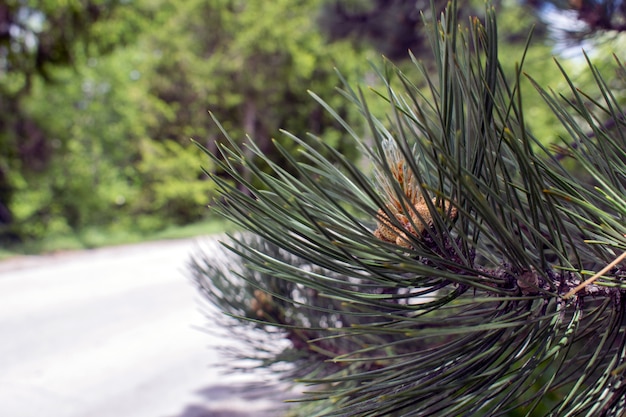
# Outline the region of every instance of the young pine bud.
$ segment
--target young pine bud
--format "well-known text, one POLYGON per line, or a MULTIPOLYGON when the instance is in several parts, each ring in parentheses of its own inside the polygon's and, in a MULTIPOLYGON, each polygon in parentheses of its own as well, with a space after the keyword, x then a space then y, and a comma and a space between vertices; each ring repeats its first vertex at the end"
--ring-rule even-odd
MULTIPOLYGON (((379 183, 383 196, 387 202, 386 209, 379 209, 377 213, 377 227, 373 235, 384 241, 396 244, 407 249, 412 246, 410 236, 414 239, 420 239, 425 229, 433 225, 433 217, 428 205, 421 192, 420 187, 411 168, 407 165, 403 155, 396 147, 395 142, 388 141, 384 144, 386 153, 387 162, 391 172, 391 178, 387 175, 379 173, 379 183), (401 190, 404 195, 399 197, 396 190, 401 190), (389 214, 391 214, 395 220, 390 219, 389 214)), ((457 210, 449 201, 438 198, 434 198, 431 203, 440 214, 452 219, 456 218, 457 210)))

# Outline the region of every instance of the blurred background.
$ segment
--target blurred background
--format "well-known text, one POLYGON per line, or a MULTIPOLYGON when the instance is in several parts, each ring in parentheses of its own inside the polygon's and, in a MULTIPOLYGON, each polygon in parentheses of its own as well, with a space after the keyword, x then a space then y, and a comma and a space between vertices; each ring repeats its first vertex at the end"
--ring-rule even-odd
MULTIPOLYGON (((368 85, 369 60, 379 64, 383 55, 400 66, 410 65, 408 50, 427 62, 429 45, 421 30, 423 23, 420 10, 428 11, 429 0, 278 0, 271 2, 228 0, 6 0, 0 3, 0 241, 3 254, 96 246, 176 234, 202 233, 222 228, 208 208, 214 186, 205 179, 201 168, 212 170, 190 138, 211 149, 222 134, 207 112, 213 112, 236 142, 248 135, 265 151, 274 137, 288 148, 295 146, 277 132, 282 128, 301 136, 310 131, 350 156, 353 146, 332 120, 306 93, 311 90, 326 100, 348 121, 357 119, 353 111, 335 90, 339 83, 335 67, 351 82, 368 85)), ((572 67, 583 61, 580 48, 586 47, 600 66, 614 58, 605 50, 614 49, 624 28, 624 2, 607 1, 497 1, 501 37, 507 45, 500 55, 511 53, 508 71, 513 71, 533 26, 534 34, 524 68, 538 80, 558 90, 561 79, 550 58, 556 53, 572 67)), ((544 111, 532 112, 532 97, 527 101, 532 129, 548 141, 559 135, 544 111)), ((483 2, 464 1, 466 13, 482 15, 483 2)))

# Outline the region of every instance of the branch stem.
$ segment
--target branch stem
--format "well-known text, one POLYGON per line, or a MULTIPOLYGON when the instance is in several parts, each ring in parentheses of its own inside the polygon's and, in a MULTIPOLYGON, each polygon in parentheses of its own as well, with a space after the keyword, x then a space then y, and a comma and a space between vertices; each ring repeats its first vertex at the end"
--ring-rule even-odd
POLYGON ((563 296, 564 300, 570 298, 578 292, 584 288, 589 285, 602 276, 625 259, 626 259, 626 251, 625 251, 616 258, 609 264, 600 271, 571 290, 563 296))

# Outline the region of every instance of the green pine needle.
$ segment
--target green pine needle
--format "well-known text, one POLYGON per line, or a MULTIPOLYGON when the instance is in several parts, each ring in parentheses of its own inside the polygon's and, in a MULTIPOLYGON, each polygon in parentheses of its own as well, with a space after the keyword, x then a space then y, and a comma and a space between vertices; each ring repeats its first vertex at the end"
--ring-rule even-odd
POLYGON ((569 135, 558 149, 547 147, 527 129, 522 108, 521 65, 511 81, 498 62, 496 12, 488 6, 484 23, 472 18, 466 27, 456 21, 456 4, 452 4, 437 24, 429 24, 436 69, 435 76, 413 57, 416 73, 403 73, 387 62, 376 70, 380 83, 366 92, 346 84, 340 94, 361 112, 366 132, 348 124, 320 97, 310 94, 334 117, 361 150, 367 164, 348 159, 316 137, 302 138, 283 131, 301 150, 296 156, 275 142, 275 151, 284 163, 278 164, 250 140, 244 145, 225 134, 216 156, 204 150, 221 173, 207 172, 222 192, 214 207, 250 233, 225 239, 227 262, 215 265, 208 256, 198 255, 192 263, 192 275, 208 299, 244 327, 254 330, 241 336, 258 350, 248 355, 273 368, 282 360, 293 364, 283 375, 313 387, 308 395, 318 415, 343 416, 500 415, 620 415, 626 411, 626 387, 622 378, 626 356, 624 293, 626 237, 626 120, 618 98, 590 62, 589 66, 597 85, 597 94, 580 92, 564 71, 562 75, 571 88, 568 96, 558 96, 528 77, 569 135), (288 346, 273 352, 260 348, 264 333, 288 340, 288 346), (578 171, 567 170, 561 161, 566 158, 575 161, 578 171), (381 101, 389 109, 385 116, 376 115, 381 101))

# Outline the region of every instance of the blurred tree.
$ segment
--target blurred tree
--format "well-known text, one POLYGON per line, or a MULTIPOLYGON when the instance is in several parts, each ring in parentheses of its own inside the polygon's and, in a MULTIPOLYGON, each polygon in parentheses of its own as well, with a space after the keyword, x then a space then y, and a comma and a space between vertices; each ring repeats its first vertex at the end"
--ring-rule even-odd
POLYGON ((21 98, 21 108, 36 125, 41 127, 47 150, 48 161, 36 170, 29 166, 13 176, 17 198, 11 206, 23 237, 39 238, 47 234, 73 233, 88 225, 105 226, 114 221, 125 223, 124 218, 130 214, 132 202, 136 200, 141 183, 134 165, 140 158, 139 145, 148 138, 148 132, 158 114, 151 101, 142 75, 146 55, 133 46, 111 52, 107 57, 96 56, 86 59, 86 64, 76 68, 57 68, 49 70, 54 82, 34 79, 30 94, 21 98))
MULTIPOLYGON (((321 1, 282 0, 266 3, 225 0, 194 0, 181 3, 172 3, 163 13, 176 18, 165 20, 162 28, 153 38, 151 48, 159 54, 154 66, 155 72, 151 86, 152 93, 172 111, 153 134, 154 138, 169 138, 182 143, 193 137, 211 149, 215 149, 214 141, 220 135, 207 115, 207 109, 219 116, 242 142, 247 135, 263 149, 270 149, 273 134, 280 129, 308 131, 316 135, 324 134, 325 140, 341 148, 347 145, 336 132, 337 124, 312 102, 302 99, 302 93, 309 87, 325 93, 331 93, 339 83, 333 68, 338 65, 351 77, 358 77, 361 70, 355 66, 363 52, 346 42, 326 44, 313 19, 320 7, 321 1)), ((338 111, 350 119, 348 107, 336 101, 338 111)), ((279 138, 283 145, 291 149, 296 145, 292 142, 279 138)))
POLYGON ((50 79, 49 68, 77 63, 79 51, 76 47, 80 42, 83 48, 96 48, 98 54, 103 54, 130 40, 136 35, 141 19, 132 8, 125 6, 125 10, 120 10, 119 6, 127 2, 119 0, 93 0, 47 1, 36 0, 32 1, 10 1, 0 4, 0 74, 18 74, 21 81, 20 88, 27 88, 33 76, 42 76, 50 79))
MULTIPOLYGON (((321 27, 331 40, 350 38, 354 40, 367 40, 379 51, 391 59, 407 59, 409 49, 416 55, 420 55, 420 51, 427 49, 428 44, 423 27, 421 11, 430 9, 430 2, 418 0, 395 0, 389 1, 381 0, 327 1, 323 6, 322 11, 318 19, 321 27)), ((447 2, 438 0, 435 7, 441 10, 447 2)))
MULTIPOLYGON (((53 71, 61 67, 77 67, 85 63, 85 57, 91 54, 99 55, 110 52, 116 47, 134 38, 139 30, 148 10, 143 8, 139 13, 139 1, 129 6, 118 0, 71 1, 11 1, 0 3, 0 237, 18 237, 20 233, 13 221, 12 205, 16 184, 23 180, 22 174, 40 173, 48 167, 53 154, 45 124, 39 123, 24 109, 23 102, 31 93, 34 82, 39 79, 54 83, 53 71)), ((48 118, 53 119, 55 109, 48 108, 48 118)))
MULTIPOLYGON (((409 51, 414 55, 420 57, 429 54, 430 50, 424 19, 430 19, 431 2, 438 12, 442 12, 449 2, 444 0, 437 0, 433 2, 429 0, 351 0, 347 1, 325 0, 318 18, 319 25, 331 41, 348 38, 357 43, 365 41, 370 44, 378 51, 393 61, 407 60, 409 51)), ((463 19, 471 15, 480 16, 483 11, 483 3, 465 0, 458 3, 463 6, 458 9, 459 18, 463 19)))
MULTIPOLYGON (((203 214, 211 186, 208 181, 198 182, 202 171, 190 172, 188 165, 201 166, 190 150, 192 137, 211 148, 219 133, 206 111, 211 110, 233 126, 241 126, 236 133, 243 142, 247 134, 264 149, 270 148, 271 134, 281 128, 323 134, 327 143, 353 151, 336 128, 339 124, 319 107, 301 97, 307 86, 330 95, 339 82, 332 67, 340 66, 350 79, 359 77, 358 63, 364 52, 344 41, 327 46, 314 21, 321 2, 282 0, 266 6, 248 2, 219 0, 164 1, 111 4, 98 15, 99 20, 87 25, 88 33, 78 32, 73 44, 64 45, 66 66, 56 59, 40 67, 24 65, 7 74, 2 86, 14 111, 3 117, 3 164, 6 168, 5 224, 14 219, 6 234, 36 238, 45 234, 75 232, 90 225, 105 226, 113 221, 146 229, 196 220, 203 214), (125 42, 123 47, 114 48, 117 42, 125 42)), ((350 120, 355 112, 335 95, 338 112, 350 120)), ((53 9, 49 18, 60 22, 72 10, 53 9)), ((50 33, 60 44, 69 37, 50 33)), ((297 145, 287 139, 282 144, 291 150, 297 145)), ((46 15, 28 8, 30 15, 46 15)), ((72 33, 67 27, 59 33, 72 33)))
MULTIPOLYGON (((362 63, 373 52, 366 43, 347 42, 363 37, 390 56, 405 55, 407 47, 420 54, 426 44, 419 9, 425 5, 417 1, 377 1, 281 0, 268 4, 231 0, 188 0, 86 1, 8 2, 0 6, 2 40, 0 50, 0 235, 37 238, 48 233, 77 231, 92 224, 105 225, 115 222, 147 229, 196 220, 203 215, 202 193, 211 194, 209 182, 197 182, 202 173, 181 170, 184 164, 194 164, 188 139, 193 138, 214 152, 220 134, 207 115, 207 109, 216 114, 239 144, 249 139, 263 151, 272 153, 273 162, 287 166, 288 157, 273 150, 272 141, 276 141, 298 159, 300 145, 285 136, 272 137, 280 128, 323 137, 324 146, 331 145, 346 155, 356 155, 354 147, 337 128, 341 124, 302 94, 308 88, 325 97, 341 116, 358 128, 357 109, 345 103, 335 89, 340 82, 332 67, 338 67, 350 82, 372 82, 372 70, 362 63), (320 24, 331 36, 320 33, 320 24)), ((502 3, 498 13, 507 30, 500 35, 507 41, 506 52, 521 51, 532 16, 519 6, 502 3)), ((551 128, 550 113, 539 110, 530 99, 523 104, 534 131, 552 139, 561 131, 551 128)), ((526 69, 542 68, 551 50, 536 39, 527 54, 526 69)), ((502 64, 507 73, 515 72, 515 62, 506 59, 502 64)), ((543 70, 538 77, 542 83, 555 74, 543 70)), ((265 170, 269 166, 262 158, 256 160, 265 170)), ((475 9, 464 4, 464 15, 475 9)))

